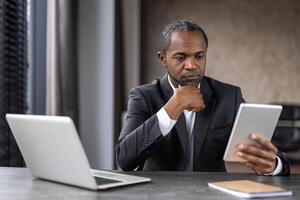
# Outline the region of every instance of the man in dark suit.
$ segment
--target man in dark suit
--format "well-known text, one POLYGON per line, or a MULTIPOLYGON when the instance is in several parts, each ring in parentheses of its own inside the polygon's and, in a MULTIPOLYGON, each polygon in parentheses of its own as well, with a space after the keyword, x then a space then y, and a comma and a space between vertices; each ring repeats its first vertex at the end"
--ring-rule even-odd
MULTIPOLYGON (((176 21, 166 26, 162 36, 162 47, 158 54, 160 60, 167 70, 167 74, 161 79, 157 79, 151 83, 134 88, 130 93, 125 124, 116 145, 116 156, 119 166, 124 170, 132 170, 136 169, 151 170, 194 171, 226 171, 223 156, 240 103, 244 101, 239 87, 220 82, 211 78, 204 76, 208 43, 206 34, 198 25, 188 21, 176 21)), ((278 152, 275 146, 257 134, 252 132, 251 139, 259 144, 262 148, 240 144, 237 148, 237 155, 245 159, 245 165, 261 175, 289 175, 289 164, 282 153, 278 152)))

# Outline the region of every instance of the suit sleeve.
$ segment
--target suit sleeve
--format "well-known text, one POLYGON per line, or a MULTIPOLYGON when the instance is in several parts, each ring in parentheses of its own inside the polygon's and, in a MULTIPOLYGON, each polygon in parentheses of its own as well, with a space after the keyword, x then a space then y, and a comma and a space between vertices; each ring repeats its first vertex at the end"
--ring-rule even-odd
POLYGON ((159 146, 163 138, 162 134, 159 127, 158 120, 156 113, 151 115, 149 110, 149 106, 146 100, 141 91, 137 87, 130 92, 129 96, 127 112, 125 123, 115 148, 117 162, 121 169, 126 170, 133 170, 137 168, 137 167, 141 168, 146 159, 150 157, 156 150, 159 146))
POLYGON ((288 159, 287 159, 285 154, 284 153, 279 151, 277 154, 277 155, 281 161, 282 163, 282 169, 280 173, 276 174, 276 176, 290 176, 290 163, 288 159))

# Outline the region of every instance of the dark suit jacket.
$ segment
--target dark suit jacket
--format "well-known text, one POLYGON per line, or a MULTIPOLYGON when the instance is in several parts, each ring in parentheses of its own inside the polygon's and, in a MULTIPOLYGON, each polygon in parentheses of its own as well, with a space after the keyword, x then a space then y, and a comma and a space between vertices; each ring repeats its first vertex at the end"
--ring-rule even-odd
MULTIPOLYGON (((129 97, 126 121, 116 145, 116 156, 119 166, 124 170, 133 170, 137 168, 145 170, 182 171, 186 168, 187 160, 187 134, 184 114, 182 113, 172 130, 166 137, 163 137, 158 124, 158 119, 156 113, 163 107, 173 94, 173 91, 168 81, 167 75, 162 78, 155 80, 150 84, 140 86, 131 90, 129 97)), ((201 84, 201 92, 206 106, 203 111, 196 113, 195 121, 193 130, 194 138, 194 148, 193 171, 213 171, 218 172, 226 171, 223 156, 240 103, 244 101, 239 87, 223 83, 208 77, 203 77, 201 84)), ((284 161, 285 157, 281 154, 284 165, 284 173, 289 172, 289 165, 284 161)))

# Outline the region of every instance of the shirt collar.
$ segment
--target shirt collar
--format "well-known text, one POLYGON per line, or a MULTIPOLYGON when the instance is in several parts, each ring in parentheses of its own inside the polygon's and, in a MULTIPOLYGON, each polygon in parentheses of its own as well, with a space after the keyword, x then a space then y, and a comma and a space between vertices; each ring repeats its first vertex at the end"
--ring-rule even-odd
POLYGON ((167 77, 168 79, 168 81, 173 90, 174 93, 175 89, 175 88, 170 79, 169 73, 167 77))

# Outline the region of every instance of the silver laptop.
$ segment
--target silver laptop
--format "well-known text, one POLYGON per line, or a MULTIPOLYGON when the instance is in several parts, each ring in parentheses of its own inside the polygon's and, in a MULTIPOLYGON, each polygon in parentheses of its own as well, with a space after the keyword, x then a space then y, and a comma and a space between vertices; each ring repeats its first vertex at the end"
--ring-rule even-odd
POLYGON ((101 190, 121 186, 151 181, 151 179, 147 178, 104 171, 90 169, 90 166, 82 145, 73 122, 69 117, 45 116, 13 114, 7 114, 6 117, 10 127, 31 174, 35 177, 48 180, 72 185, 95 190, 101 190))

